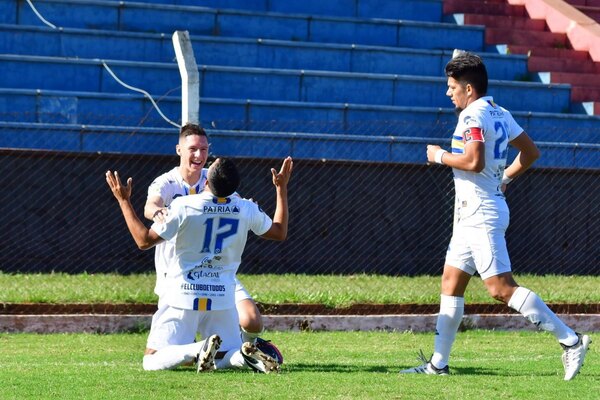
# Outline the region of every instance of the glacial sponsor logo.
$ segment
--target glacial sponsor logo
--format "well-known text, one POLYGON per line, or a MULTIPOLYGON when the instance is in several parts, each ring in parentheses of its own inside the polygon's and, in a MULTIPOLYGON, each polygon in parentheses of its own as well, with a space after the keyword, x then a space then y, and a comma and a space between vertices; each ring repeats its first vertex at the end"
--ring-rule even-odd
POLYGON ((190 271, 187 275, 187 279, 191 281, 199 280, 205 278, 220 278, 220 273, 217 271, 208 271, 200 269, 201 270, 196 270, 190 271))
MULTIPOLYGON (((194 281, 199 280, 205 278, 220 278, 220 272, 217 271, 223 270, 223 267, 213 265, 213 258, 206 257, 202 261, 191 270, 186 276, 189 281, 194 281)), ((214 260, 218 261, 222 258, 219 256, 215 256, 214 260)))

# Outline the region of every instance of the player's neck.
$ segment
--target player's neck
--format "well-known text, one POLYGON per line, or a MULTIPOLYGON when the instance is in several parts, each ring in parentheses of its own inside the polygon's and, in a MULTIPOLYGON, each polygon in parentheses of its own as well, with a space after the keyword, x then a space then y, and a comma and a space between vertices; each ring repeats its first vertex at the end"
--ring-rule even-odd
POLYGON ((191 186, 196 184, 199 180, 200 179, 201 171, 192 171, 181 166, 180 165, 179 170, 180 174, 185 182, 189 185, 191 186))
POLYGON ((467 103, 465 107, 465 108, 469 106, 471 104, 483 97, 485 97, 485 95, 479 95, 478 93, 474 93, 474 95, 468 98, 467 103))

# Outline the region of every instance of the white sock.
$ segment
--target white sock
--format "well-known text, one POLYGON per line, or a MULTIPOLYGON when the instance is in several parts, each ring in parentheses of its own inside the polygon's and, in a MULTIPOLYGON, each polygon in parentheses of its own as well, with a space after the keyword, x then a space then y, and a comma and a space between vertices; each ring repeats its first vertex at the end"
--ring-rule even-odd
POLYGON ((264 328, 261 332, 255 333, 246 331, 244 328, 240 327, 242 341, 243 343, 248 342, 253 343, 253 345, 256 341, 256 338, 260 337, 260 335, 264 332, 264 328))
POLYGON ((168 346, 159 350, 155 353, 150 355, 145 355, 143 358, 143 369, 147 371, 172 369, 186 362, 193 362, 198 353, 204 344, 204 341, 200 341, 202 342, 185 345, 174 345, 168 346))
POLYGON ((541 329, 553 333, 560 343, 569 346, 576 344, 578 340, 576 333, 557 317, 555 313, 551 311, 545 303, 535 293, 528 289, 523 287, 518 287, 513 294, 508 303, 508 306, 520 313, 526 318, 541 329))
POLYGON ((440 309, 437 320, 436 327, 436 332, 434 342, 434 352, 430 362, 437 368, 443 368, 448 365, 449 355, 464 313, 464 297, 449 296, 441 294, 440 309))
POLYGON ((232 349, 227 352, 222 359, 215 359, 215 363, 216 369, 241 368, 246 368, 246 363, 241 353, 240 349, 232 349))

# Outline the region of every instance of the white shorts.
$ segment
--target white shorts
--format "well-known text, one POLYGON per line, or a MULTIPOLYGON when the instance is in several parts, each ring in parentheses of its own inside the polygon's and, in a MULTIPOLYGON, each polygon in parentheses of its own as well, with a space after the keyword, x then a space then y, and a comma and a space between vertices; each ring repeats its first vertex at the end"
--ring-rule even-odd
POLYGON ((235 290, 235 303, 237 304, 241 301, 246 300, 248 299, 253 300, 250 294, 249 293, 238 279, 236 276, 235 281, 236 285, 235 290))
POLYGON ((504 199, 497 199, 483 200, 474 212, 467 216, 463 214, 460 218, 456 218, 452 237, 446 255, 446 264, 457 268, 471 275, 478 273, 483 280, 512 270, 505 240, 505 232, 509 223, 509 212, 504 199))
POLYGON ((158 350, 167 346, 189 344, 195 342, 196 332, 200 333, 202 340, 214 334, 218 334, 222 340, 220 351, 227 351, 233 349, 238 349, 242 346, 237 310, 234 308, 225 310, 205 311, 187 310, 168 306, 163 302, 159 302, 159 307, 153 316, 151 328, 147 343, 147 348, 158 350))

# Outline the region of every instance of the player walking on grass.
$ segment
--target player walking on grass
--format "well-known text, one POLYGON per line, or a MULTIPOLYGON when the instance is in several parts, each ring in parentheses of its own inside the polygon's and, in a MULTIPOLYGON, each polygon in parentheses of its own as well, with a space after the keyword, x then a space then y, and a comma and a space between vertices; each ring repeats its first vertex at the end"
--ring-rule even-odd
POLYGON ((504 193, 507 184, 527 170, 540 155, 536 146, 507 110, 495 104, 492 97, 486 95, 488 83, 487 71, 479 56, 468 53, 464 53, 452 59, 445 67, 448 87, 447 93, 459 113, 458 123, 452 138, 452 151, 448 152, 435 145, 427 145, 427 162, 449 166, 453 169, 456 201, 453 234, 448 247, 442 278, 440 310, 437 319, 433 355, 429 361, 421 355, 424 364, 400 372, 447 375, 450 352, 464 312, 464 293, 472 275, 479 273, 490 295, 518 312, 541 329, 553 333, 564 349, 562 357, 565 373, 564 380, 572 380, 581 369, 590 341, 589 336, 576 333, 561 321, 534 292, 517 284, 513 277, 505 240, 505 232, 509 223, 509 212, 504 193), (520 151, 514 161, 506 168, 508 142, 520 151))
POLYGON ((123 187, 117 172, 106 171, 106 180, 119 204, 131 235, 140 249, 148 249, 166 240, 172 241, 175 247, 175 254, 169 265, 157 311, 154 315, 143 362, 144 370, 164 370, 196 361, 198 372, 215 369, 248 367, 259 372, 278 372, 279 366, 277 360, 261 351, 254 343, 241 341, 235 301, 235 276, 250 230, 265 239, 286 240, 288 223, 287 188, 293 165, 292 159, 288 157, 284 160, 280 171, 270 170, 278 198, 273 221, 252 201, 241 198, 235 194, 240 180, 237 169, 232 161, 218 158, 207 171, 207 182, 201 194, 181 197, 173 200, 163 223, 155 222, 149 229, 139 220, 130 202, 132 187, 131 177, 123 187), (204 340, 195 343, 196 332, 200 332, 204 340))
MULTIPOLYGON (((209 145, 208 138, 204 129, 195 124, 187 124, 181 128, 176 151, 180 158, 180 165, 156 178, 148 188, 148 195, 144 210, 144 215, 147 219, 157 222, 164 222, 168 207, 175 198, 187 195, 200 193, 204 188, 207 177, 207 168, 204 168, 208 158, 209 145)), ((236 277, 235 301, 238 312, 243 341, 255 342, 263 331, 263 325, 261 315, 253 299, 236 277)), ((154 292, 160 297, 163 293, 163 286, 168 265, 175 252, 174 246, 170 242, 166 241, 157 245, 155 249, 156 284, 154 292)))

